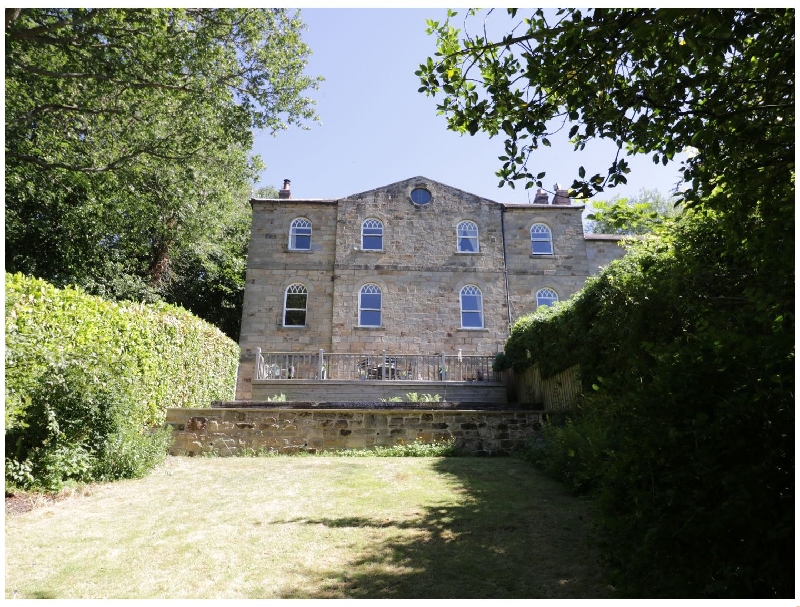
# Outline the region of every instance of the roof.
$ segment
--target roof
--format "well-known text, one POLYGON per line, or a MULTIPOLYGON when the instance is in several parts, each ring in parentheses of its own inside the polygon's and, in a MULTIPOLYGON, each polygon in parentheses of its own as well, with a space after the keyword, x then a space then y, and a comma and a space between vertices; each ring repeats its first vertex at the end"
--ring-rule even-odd
POLYGON ((346 196, 336 199, 327 199, 279 198, 263 199, 251 198, 251 202, 268 202, 272 203, 293 202, 328 204, 337 204, 337 200, 364 198, 373 193, 382 191, 435 185, 439 187, 470 196, 498 205, 508 210, 515 209, 529 209, 533 208, 542 209, 583 209, 585 205, 574 203, 567 205, 521 203, 504 203, 483 197, 420 175, 346 196))

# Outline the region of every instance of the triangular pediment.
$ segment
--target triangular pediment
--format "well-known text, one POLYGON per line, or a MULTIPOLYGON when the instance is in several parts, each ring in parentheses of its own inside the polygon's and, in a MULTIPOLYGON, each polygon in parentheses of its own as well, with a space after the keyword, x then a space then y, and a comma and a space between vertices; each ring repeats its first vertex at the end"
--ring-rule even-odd
POLYGON ((429 178, 424 176, 416 176, 407 179, 354 194, 345 197, 342 199, 362 199, 372 197, 379 193, 385 193, 406 194, 417 188, 430 189, 435 189, 439 191, 447 191, 455 195, 467 196, 487 202, 498 204, 497 201, 491 200, 435 180, 429 178))

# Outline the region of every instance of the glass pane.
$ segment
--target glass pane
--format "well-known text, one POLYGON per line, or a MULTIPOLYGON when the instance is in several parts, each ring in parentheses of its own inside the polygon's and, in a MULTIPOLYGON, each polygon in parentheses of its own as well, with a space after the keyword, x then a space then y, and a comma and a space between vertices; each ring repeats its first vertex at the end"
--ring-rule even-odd
POLYGON ((310 236, 304 235, 294 235, 294 241, 293 248, 300 250, 310 250, 310 243, 311 239, 310 236))
POLYGON ((306 314, 305 310, 287 310, 285 314, 285 319, 284 324, 287 326, 304 326, 306 314))
POLYGON ((482 324, 481 315, 479 312, 462 312, 462 327, 478 328, 482 328, 482 324))
POLYGON ((532 252, 535 254, 552 254, 552 244, 548 241, 538 241, 534 240, 536 241, 532 241, 532 252))
POLYGON ((368 250, 378 250, 382 249, 382 236, 370 236, 366 235, 363 237, 363 241, 362 248, 368 250))
POLYGON ((361 297, 360 307, 368 309, 381 309, 381 294, 362 294, 361 297))
POLYGON ((306 309, 306 294, 296 294, 288 293, 286 299, 286 308, 301 309, 306 309))
POLYGON ((462 306, 462 310, 467 311, 475 312, 475 311, 479 312, 481 309, 481 299, 480 295, 462 295, 461 298, 462 306))
POLYGON ((432 197, 430 192, 422 188, 418 188, 411 191, 411 198, 414 203, 419 205, 423 205, 429 203, 432 197))
POLYGON ((360 326, 380 326, 381 315, 380 311, 362 310, 360 314, 360 326))
POLYGON ((464 252, 476 252, 477 250, 476 243, 473 239, 467 238, 459 238, 459 251, 464 252))

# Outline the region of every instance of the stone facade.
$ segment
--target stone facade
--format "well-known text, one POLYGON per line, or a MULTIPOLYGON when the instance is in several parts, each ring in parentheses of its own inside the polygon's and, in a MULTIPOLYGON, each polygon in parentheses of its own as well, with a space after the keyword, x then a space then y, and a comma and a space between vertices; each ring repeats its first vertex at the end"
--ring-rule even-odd
POLYGON ((624 241, 620 236, 608 234, 585 234, 587 257, 590 274, 595 274, 600 272, 600 270, 616 259, 619 259, 623 255, 622 245, 624 241))
MULTIPOLYGON (((584 237, 581 216, 583 205, 572 205, 562 189, 551 202, 540 192, 534 205, 501 204, 422 177, 417 177, 338 200, 293 199, 286 185, 278 200, 252 200, 253 218, 240 341, 241 359, 236 398, 251 399, 255 350, 270 352, 315 352, 321 348, 328 352, 413 354, 456 353, 459 349, 466 355, 492 355, 501 351, 513 320, 536 309, 536 293, 549 288, 563 301, 580 289, 589 274, 596 272, 602 256, 584 237), (380 326, 359 326, 359 293, 364 285, 376 285, 381 295, 380 326), (284 326, 287 287, 300 284, 307 292, 305 320, 301 326, 284 326), (463 327, 460 293, 465 288, 478 288, 482 302, 480 327, 463 327), (309 250, 293 250, 290 246, 290 225, 300 217, 312 224, 309 250), (365 250, 362 246, 362 226, 369 218, 381 222, 383 230, 381 250, 365 250), (477 226, 477 252, 458 252, 457 228, 465 220, 477 226), (534 224, 546 225, 552 237, 552 253, 532 254, 531 229, 534 224), (430 200, 411 200, 414 191, 426 193, 430 200)), ((609 252, 606 257, 622 256, 622 249, 604 240, 609 252)))
POLYGON ((371 403, 369 408, 314 409, 308 408, 247 408, 167 409, 166 425, 173 429, 174 442, 170 453, 174 455, 194 455, 213 452, 223 456, 236 455, 247 449, 255 451, 270 450, 284 454, 352 449, 360 449, 407 444, 417 441, 428 443, 454 440, 457 448, 469 453, 485 455, 506 455, 523 446, 526 440, 536 435, 541 428, 541 412, 512 410, 461 410, 406 408, 380 408, 382 403, 371 403))

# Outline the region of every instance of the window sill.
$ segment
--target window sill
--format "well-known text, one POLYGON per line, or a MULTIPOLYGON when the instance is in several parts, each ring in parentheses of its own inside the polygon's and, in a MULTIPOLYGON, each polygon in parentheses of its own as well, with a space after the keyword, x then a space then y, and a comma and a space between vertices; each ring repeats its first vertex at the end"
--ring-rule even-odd
POLYGON ((386 327, 382 325, 380 326, 366 326, 356 325, 353 329, 360 330, 385 330, 386 327))
POLYGON ((545 257, 546 258, 553 258, 556 256, 552 253, 531 253, 530 256, 532 258, 541 258, 545 257))
POLYGON ((457 330, 461 331, 482 332, 489 332, 489 329, 484 327, 479 328, 467 327, 461 327, 457 330))
POLYGON ((292 249, 288 247, 284 249, 284 252, 291 253, 299 253, 304 254, 302 253, 309 254, 314 252, 314 251, 310 249, 292 249))
POLYGON ((456 251, 455 254, 458 255, 462 255, 479 256, 484 255, 482 251, 473 252, 463 251, 456 251))
POLYGON ((277 326, 281 329, 287 329, 291 330, 300 329, 308 329, 310 325, 279 325, 277 326))
POLYGON ((355 248, 354 251, 362 253, 378 253, 382 254, 386 252, 386 250, 382 249, 365 249, 358 247, 360 248, 355 248))

